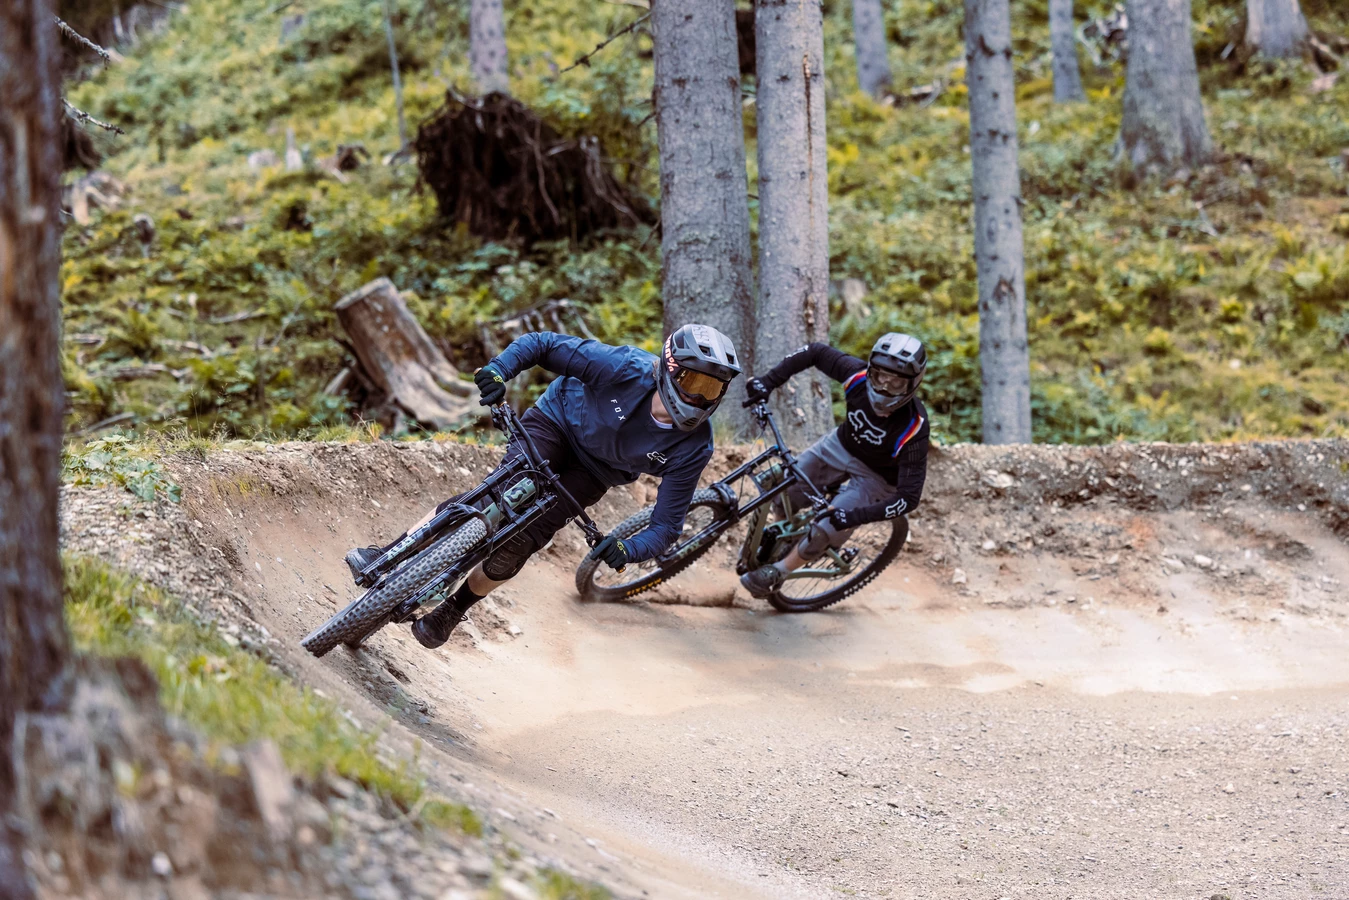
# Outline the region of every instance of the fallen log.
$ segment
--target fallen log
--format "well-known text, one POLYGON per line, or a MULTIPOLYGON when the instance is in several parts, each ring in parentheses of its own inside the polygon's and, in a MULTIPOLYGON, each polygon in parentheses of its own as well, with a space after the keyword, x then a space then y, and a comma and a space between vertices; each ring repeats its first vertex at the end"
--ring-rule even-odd
POLYGON ((374 384, 413 418, 424 425, 440 430, 451 429, 478 411, 471 399, 472 386, 459 380, 457 370, 434 344, 412 315, 389 278, 379 278, 342 298, 335 306, 337 317, 348 334, 362 368, 374 384))

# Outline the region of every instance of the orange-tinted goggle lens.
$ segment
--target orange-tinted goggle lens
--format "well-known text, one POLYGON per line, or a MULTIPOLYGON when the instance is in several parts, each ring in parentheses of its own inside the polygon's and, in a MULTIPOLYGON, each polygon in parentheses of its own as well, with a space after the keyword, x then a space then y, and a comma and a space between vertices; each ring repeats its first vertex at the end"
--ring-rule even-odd
POLYGON ((680 391, 694 402, 700 401, 704 404, 709 404, 719 400, 726 388, 726 383, 710 375, 685 368, 681 368, 674 378, 675 383, 680 391))

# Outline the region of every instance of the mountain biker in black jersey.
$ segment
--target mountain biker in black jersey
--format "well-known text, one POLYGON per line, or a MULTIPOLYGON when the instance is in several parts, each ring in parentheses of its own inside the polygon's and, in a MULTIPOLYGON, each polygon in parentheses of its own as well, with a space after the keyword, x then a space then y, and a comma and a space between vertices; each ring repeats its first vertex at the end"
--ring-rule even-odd
POLYGON ((812 366, 843 385, 847 408, 845 421, 801 454, 797 463, 816 487, 827 488, 846 480, 829 509, 820 512, 807 535, 781 560, 743 574, 741 582, 754 597, 766 598, 781 586, 786 574, 823 555, 829 547, 841 548, 854 528, 867 523, 904 516, 918 506, 925 480, 929 440, 929 425, 926 410, 915 394, 926 370, 926 352, 920 340, 902 333, 888 333, 876 341, 867 362, 816 341, 790 354, 764 376, 746 382, 750 401, 764 400, 793 375, 812 366))
MULTIPOLYGON (((552 332, 525 333, 474 374, 483 406, 503 402, 507 381, 536 364, 560 376, 552 382, 535 406, 525 412, 520 422, 571 496, 584 508, 596 503, 612 487, 634 481, 643 473, 662 478, 650 527, 628 538, 607 535, 589 554, 616 569, 657 556, 677 540, 700 476, 714 449, 709 418, 723 399, 727 386, 741 371, 737 353, 729 337, 708 326, 690 323, 674 331, 666 340, 659 356, 632 346, 617 347, 552 332)), ((454 595, 412 624, 413 636, 430 650, 442 646, 471 606, 517 574, 526 563, 575 513, 560 502, 473 569, 454 595)), ((372 547, 349 550, 345 558, 355 577, 387 549, 372 547)), ((457 499, 452 497, 423 519, 423 523, 457 499)), ((513 444, 511 454, 523 452, 513 444)))

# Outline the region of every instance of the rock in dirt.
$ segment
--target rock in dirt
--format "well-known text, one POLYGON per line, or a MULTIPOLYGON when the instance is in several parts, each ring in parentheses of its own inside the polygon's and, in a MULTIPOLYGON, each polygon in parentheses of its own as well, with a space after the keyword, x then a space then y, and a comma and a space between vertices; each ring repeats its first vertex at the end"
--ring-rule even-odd
POLYGON ((277 746, 271 740, 263 740, 247 747, 242 754, 243 760, 253 791, 254 802, 260 817, 272 835, 280 840, 290 833, 291 813, 295 797, 290 775, 286 769, 277 746))

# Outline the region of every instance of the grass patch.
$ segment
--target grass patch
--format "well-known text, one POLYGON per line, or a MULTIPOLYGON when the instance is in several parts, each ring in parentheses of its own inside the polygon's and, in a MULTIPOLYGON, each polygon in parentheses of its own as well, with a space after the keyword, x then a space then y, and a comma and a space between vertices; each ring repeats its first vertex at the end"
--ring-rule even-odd
POLYGON ((536 884, 541 900, 610 900, 612 894, 601 886, 583 882, 557 870, 546 869, 541 872, 536 880, 536 884))
POLYGON ((376 735, 355 728, 332 702, 294 684, 241 645, 237 638, 213 625, 200 622, 181 603, 150 584, 94 559, 69 555, 64 560, 67 622, 77 650, 98 656, 132 656, 144 661, 159 678, 161 701, 170 714, 184 719, 222 747, 268 738, 276 742, 292 771, 313 778, 330 771, 359 783, 407 811, 419 807, 421 821, 479 836, 483 825, 471 808, 428 794, 426 783, 413 764, 388 765, 376 756, 376 735))

